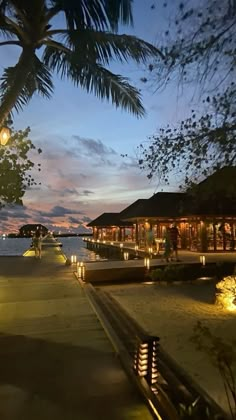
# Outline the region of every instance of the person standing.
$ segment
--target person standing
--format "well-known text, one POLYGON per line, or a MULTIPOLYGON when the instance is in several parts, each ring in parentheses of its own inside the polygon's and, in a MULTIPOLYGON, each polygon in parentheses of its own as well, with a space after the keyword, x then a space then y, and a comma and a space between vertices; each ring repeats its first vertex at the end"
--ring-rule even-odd
POLYGON ((180 261, 178 257, 178 237, 180 237, 179 231, 175 224, 173 224, 170 229, 170 240, 173 253, 175 256, 176 261, 180 261))
POLYGON ((41 229, 39 229, 37 228, 34 234, 33 239, 33 245, 35 252, 35 258, 37 258, 41 259, 42 253, 42 234, 41 229))
POLYGON ((170 228, 167 228, 165 233, 164 240, 164 252, 163 257, 165 258, 166 262, 169 262, 169 259, 171 255, 171 247, 170 232, 170 228))

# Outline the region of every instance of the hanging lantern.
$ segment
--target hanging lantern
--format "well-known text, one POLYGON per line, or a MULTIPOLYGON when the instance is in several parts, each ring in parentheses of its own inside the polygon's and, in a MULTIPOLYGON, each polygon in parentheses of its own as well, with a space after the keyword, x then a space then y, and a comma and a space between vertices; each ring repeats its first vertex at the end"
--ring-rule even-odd
POLYGON ((0 142, 2 146, 5 146, 7 143, 10 137, 11 133, 10 129, 7 127, 2 127, 2 129, 0 131, 0 142))

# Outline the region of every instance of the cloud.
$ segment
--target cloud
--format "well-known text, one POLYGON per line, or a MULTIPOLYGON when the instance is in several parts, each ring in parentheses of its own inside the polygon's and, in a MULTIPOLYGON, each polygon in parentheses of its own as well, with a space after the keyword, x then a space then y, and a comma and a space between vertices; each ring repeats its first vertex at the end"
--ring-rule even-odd
POLYGON ((92 157, 91 156, 91 155, 95 156, 99 156, 101 157, 109 155, 117 155, 117 153, 113 148, 109 147, 108 147, 100 140, 89 139, 80 137, 81 136, 74 135, 73 137, 77 142, 80 148, 81 148, 81 152, 86 156, 92 157))
POLYGON ((94 192, 89 190, 83 190, 81 194, 80 192, 79 195, 90 196, 88 195, 94 194, 94 192))
POLYGON ((19 219, 26 219, 30 217, 30 214, 26 213, 26 208, 27 207, 15 205, 17 206, 7 206, 0 210, 0 220, 19 219))
POLYGON ((85 216, 82 218, 83 223, 88 223, 92 221, 93 220, 89 217, 85 216))
POLYGON ((60 206, 56 206, 52 208, 51 211, 47 212, 40 211, 39 214, 44 217, 50 217, 48 218, 55 217, 63 217, 70 214, 79 214, 83 215, 85 213, 77 210, 67 208, 60 206))
POLYGON ((82 220, 79 219, 71 216, 68 218, 68 222, 70 223, 79 225, 83 223, 82 220))

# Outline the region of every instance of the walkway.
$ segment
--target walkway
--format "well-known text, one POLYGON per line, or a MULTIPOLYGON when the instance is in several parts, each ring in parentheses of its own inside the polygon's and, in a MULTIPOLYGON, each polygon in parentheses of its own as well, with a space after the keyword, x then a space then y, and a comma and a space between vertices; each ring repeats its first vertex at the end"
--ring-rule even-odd
POLYGON ((114 353, 113 349, 84 293, 83 289, 74 277, 71 266, 67 266, 59 248, 45 248, 42 260, 33 259, 32 250, 24 257, 0 257, 0 264, 0 420, 114 420, 148 420, 152 418, 142 399, 129 381, 114 353))

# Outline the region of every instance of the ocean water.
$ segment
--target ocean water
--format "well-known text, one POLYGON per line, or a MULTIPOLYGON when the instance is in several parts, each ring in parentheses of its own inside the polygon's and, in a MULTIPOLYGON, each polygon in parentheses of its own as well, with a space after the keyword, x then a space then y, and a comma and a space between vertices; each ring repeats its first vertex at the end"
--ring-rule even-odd
MULTIPOLYGON (((86 246, 81 237, 67 237, 65 238, 58 238, 58 241, 63 244, 62 248, 62 252, 67 256, 65 257, 71 257, 71 255, 77 255, 77 261, 97 261, 102 259, 94 252, 87 249, 86 246)), ((0 237, 0 256, 19 256, 23 255, 26 250, 30 248, 31 244, 31 238, 4 238, 0 237)))

